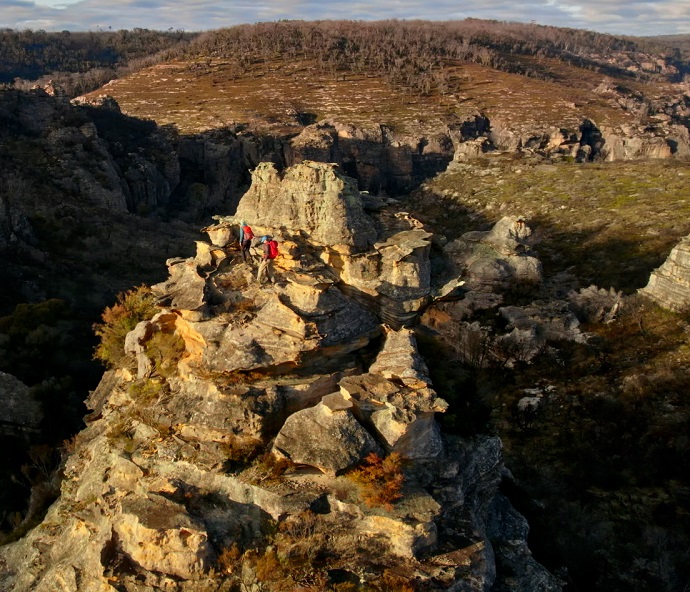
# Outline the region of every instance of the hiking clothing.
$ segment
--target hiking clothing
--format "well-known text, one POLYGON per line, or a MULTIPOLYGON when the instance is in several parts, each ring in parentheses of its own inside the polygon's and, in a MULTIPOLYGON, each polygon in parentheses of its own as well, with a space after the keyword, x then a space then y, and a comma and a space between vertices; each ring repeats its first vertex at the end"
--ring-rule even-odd
POLYGON ((255 236, 250 226, 244 223, 240 227, 240 231, 239 242, 241 243, 245 240, 250 240, 255 236))
POLYGON ((264 241, 262 237, 262 259, 257 274, 257 282, 262 283, 264 272, 267 275, 272 284, 274 281, 274 276, 272 267, 273 261, 278 256, 278 242, 271 238, 264 241))
POLYGON ((278 243, 273 239, 269 239, 263 243, 263 259, 275 259, 278 254, 278 243))
POLYGON ((268 279, 272 284, 274 281, 274 273, 272 268, 273 264, 273 259, 269 258, 263 258, 259 266, 257 274, 257 280, 260 284, 263 283, 263 277, 265 273, 268 279))
POLYGON ((246 263, 248 254, 251 257, 249 250, 251 246, 252 240, 254 236, 253 232, 250 226, 244 223, 240 226, 240 242, 242 257, 246 263))

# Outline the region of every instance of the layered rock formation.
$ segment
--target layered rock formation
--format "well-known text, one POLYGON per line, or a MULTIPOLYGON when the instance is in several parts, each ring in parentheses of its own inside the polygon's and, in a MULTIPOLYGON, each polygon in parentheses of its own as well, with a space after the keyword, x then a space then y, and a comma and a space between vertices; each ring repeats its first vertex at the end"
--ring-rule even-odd
POLYGON ((279 229, 285 227, 295 233, 302 231, 310 241, 324 245, 343 246, 356 252, 366 250, 376 237, 373 221, 364 213, 358 189, 353 179, 339 174, 333 167, 312 161, 289 168, 281 175, 272 163, 262 163, 252 172, 252 185, 239 204, 235 215, 237 219, 253 219, 263 227, 279 229))
MULTIPOLYGON (((488 436, 468 441, 443 436, 433 416, 448 406, 434 391, 412 330, 384 328, 367 298, 355 299, 343 289, 353 276, 352 292, 365 289, 364 276, 388 298, 410 296, 415 311, 420 283, 428 299, 430 280, 417 273, 412 287, 402 284, 404 272, 385 269, 389 264, 428 270, 428 233, 408 216, 382 212, 369 225, 357 195, 322 184, 322 201, 343 200, 315 219, 296 214, 294 220, 314 224, 291 232, 290 219, 280 231, 282 246, 274 284, 258 285, 251 262, 243 262, 233 249, 199 241, 196 258, 169 260, 170 279, 154 287, 162 310, 126 336, 127 365, 107 373, 87 402, 93 411, 66 462, 61 494, 40 525, 19 542, 0 548, 0 588, 16 591, 166 591, 298 589, 315 581, 326 590, 340 583, 399 587, 413 583, 419 590, 560 590, 560 583, 532 559, 525 542, 527 526, 498 492, 499 483, 507 474, 502 464, 500 440, 488 436), (368 468, 404 486, 377 504, 366 485, 355 485, 349 470, 366 458, 376 468, 376 453, 398 469, 368 468), (377 232, 373 246, 354 242, 352 219, 377 232), (374 268, 394 286, 385 294, 375 280, 374 268), (360 275, 343 272, 360 261, 360 275), (307 234, 322 231, 321 220, 330 230, 313 239, 307 234), (349 261, 340 267, 333 263, 335 254, 349 261)), ((333 167, 307 164, 294 172, 345 183, 333 167)), ((299 193, 273 189, 273 198, 294 205, 299 193)), ((239 208, 247 217, 262 186, 251 191, 239 208)))
POLYGON ((242 219, 248 221, 256 233, 273 235, 283 244, 288 256, 281 260, 284 265, 313 271, 315 265, 325 265, 324 270, 331 278, 340 280, 343 291, 363 304, 393 326, 401 326, 413 319, 418 311, 431 301, 433 293, 431 284, 429 258, 432 234, 420 223, 403 212, 378 211, 365 213, 366 202, 351 179, 345 176, 333 165, 308 161, 294 166, 281 175, 270 163, 259 166, 253 173, 252 187, 243 198, 234 216, 222 218, 218 224, 208 229, 214 240, 225 240, 234 234, 223 229, 236 229, 242 219), (312 245, 308 250, 306 240, 312 245))
POLYGON ((668 123, 667 118, 659 117, 657 121, 650 124, 612 126, 598 124, 586 118, 578 127, 550 127, 535 125, 516 124, 499 120, 487 121, 486 131, 478 138, 469 138, 457 144, 453 161, 457 162, 479 157, 487 152, 494 151, 520 153, 524 152, 536 154, 549 158, 570 158, 578 162, 599 161, 641 160, 652 158, 687 158, 690 154, 690 138, 686 126, 668 123))
POLYGON ((453 154, 454 146, 453 136, 461 133, 442 127, 401 135, 384 125, 356 126, 343 122, 327 120, 306 127, 299 135, 289 141, 286 148, 286 164, 290 166, 308 160, 338 163, 350 175, 358 179, 360 188, 377 193, 381 191, 393 194, 402 193, 418 185, 425 179, 445 169, 453 154))
POLYGON ((639 291, 649 297, 664 307, 678 311, 687 311, 690 307, 690 235, 675 246, 662 266, 652 272, 647 286, 639 291))
MULTIPOLYGON (((249 179, 249 171, 263 161, 272 161, 279 170, 308 161, 337 163, 346 174, 356 179, 359 189, 376 194, 400 195, 408 192, 455 162, 478 158, 489 152, 503 152, 536 154, 549 159, 572 159, 578 162, 632 160, 655 158, 687 158, 690 154, 690 138, 686 127, 678 123, 687 114, 679 113, 672 117, 661 114, 637 125, 611 126, 584 119, 578 125, 546 126, 534 123, 506 121, 479 113, 461 120, 450 123, 419 124, 419 128, 402 134, 379 123, 354 125, 345 121, 326 120, 305 126, 297 136, 261 138, 247 133, 208 132, 194 137, 181 137, 178 146, 181 170, 181 183, 172 198, 189 210, 197 208, 198 212, 235 207, 249 179)), ((641 110, 645 106, 634 104, 634 110, 641 110)))

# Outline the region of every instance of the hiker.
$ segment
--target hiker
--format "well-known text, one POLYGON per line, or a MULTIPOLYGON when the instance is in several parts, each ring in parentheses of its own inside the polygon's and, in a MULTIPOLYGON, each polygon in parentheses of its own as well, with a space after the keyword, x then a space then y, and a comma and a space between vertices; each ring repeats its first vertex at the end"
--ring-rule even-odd
POLYGON ((251 228, 246 221, 241 221, 240 226, 240 235, 239 240, 243 259, 246 263, 247 259, 248 254, 251 262, 251 256, 249 250, 254 236, 253 232, 251 228))
POLYGON ((266 274, 270 282, 274 284, 274 276, 272 268, 272 262, 278 255, 278 242, 270 236, 266 235, 261 237, 262 249, 262 259, 257 272, 257 282, 262 283, 264 272, 266 274))

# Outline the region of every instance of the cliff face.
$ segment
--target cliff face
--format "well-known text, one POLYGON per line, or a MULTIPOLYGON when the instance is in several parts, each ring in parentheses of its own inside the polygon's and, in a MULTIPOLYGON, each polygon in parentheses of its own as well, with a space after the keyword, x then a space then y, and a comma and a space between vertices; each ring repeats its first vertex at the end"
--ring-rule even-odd
POLYGON ((574 124, 568 120, 557 126, 528 121, 508 121, 477 114, 460 120, 422 124, 412 131, 398 132, 380 123, 355 125, 330 119, 304 127, 299 133, 266 137, 244 133, 238 134, 215 131, 179 139, 179 149, 182 166, 182 182, 173 195, 175 202, 188 211, 207 212, 235 208, 250 182, 248 171, 263 161, 271 161, 280 170, 308 161, 336 163, 348 175, 356 179, 358 188, 373 194, 404 195, 455 163, 479 158, 488 154, 511 153, 518 155, 536 155, 548 160, 570 160, 580 162, 605 162, 653 159, 687 159, 690 155, 690 136, 686 127, 673 118, 660 117, 645 124, 599 125, 586 118, 574 124))
POLYGON ((163 258, 168 234, 184 235, 184 224, 175 228, 143 217, 151 213, 165 211, 170 205, 170 198, 180 179, 180 167, 175 148, 155 124, 131 119, 119 113, 116 105, 108 104, 98 107, 71 104, 65 99, 39 89, 29 92, 2 90, 0 96, 0 248, 5 264, 1 272, 4 288, 0 304, 6 311, 21 301, 35 302, 55 295, 71 300, 72 292, 84 291, 84 284, 90 284, 97 306, 102 307, 108 300, 100 300, 102 290, 110 301, 114 292, 111 284, 120 282, 119 289, 123 289, 142 279, 138 268, 147 266, 153 251, 159 250, 163 258), (121 253, 139 251, 135 258, 139 264, 123 266, 121 253), (160 239, 155 241, 151 232, 154 226, 160 239))
POLYGON ((30 92, 5 90, 0 93, 0 116, 3 122, 2 144, 4 157, 12 168, 20 172, 24 166, 42 174, 42 181, 50 181, 57 190, 80 195, 87 201, 84 205, 134 212, 166 204, 171 191, 179 181, 179 166, 176 154, 162 134, 157 133, 155 125, 128 118, 121 114, 115 103, 96 106, 71 104, 64 98, 50 95, 40 88, 30 92), (31 148, 41 156, 32 162, 22 158, 31 148))
MULTIPOLYGON (((466 440, 444 436, 434 418, 448 406, 435 391, 411 329, 384 327, 377 315, 387 297, 416 314, 419 286, 406 306, 406 274, 392 272, 388 266, 408 268, 410 255, 418 269, 429 269, 428 248, 405 250, 396 235, 419 232, 418 243, 432 235, 408 215, 397 216, 379 204, 375 213, 366 214, 363 199, 332 165, 305 163, 287 172, 282 180, 255 170, 255 186, 239 206, 245 216, 269 194, 277 209, 293 203, 294 216, 270 231, 282 245, 273 283, 258 284, 253 262, 244 262, 232 246, 216 239, 235 224, 230 217, 207 229, 212 243, 199 241, 195 258, 169 260, 170 279, 154 287, 162 312, 140 323, 127 337, 128 365, 106 373, 88 401, 92 410, 67 459, 61 494, 42 522, 22 540, 0 549, 0 583, 6 591, 226 590, 339 589, 369 585, 392 589, 449 590, 560 590, 560 583, 532 559, 526 544, 527 524, 498 492, 498 484, 508 475, 501 461, 501 441, 489 436, 466 440), (307 179, 311 202, 341 204, 328 210, 317 208, 310 227, 295 203, 299 192, 287 192, 286 180, 307 179), (366 299, 350 296, 366 290, 367 265, 379 268, 387 283, 370 286, 366 299), (351 248, 361 226, 372 240, 351 248)), ((434 298, 429 277, 423 284, 426 302, 434 298)))

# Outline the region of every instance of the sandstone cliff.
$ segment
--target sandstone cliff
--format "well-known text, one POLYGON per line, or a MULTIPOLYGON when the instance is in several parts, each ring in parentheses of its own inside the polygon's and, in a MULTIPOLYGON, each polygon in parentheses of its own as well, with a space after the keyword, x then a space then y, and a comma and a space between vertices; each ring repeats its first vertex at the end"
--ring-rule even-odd
POLYGON ((663 265, 653 272, 646 287, 639 291, 649 297, 662 306, 674 310, 684 312, 690 308, 690 237, 685 237, 671 252, 663 265))
MULTIPOLYGON (((177 153, 169 138, 153 123, 136 120, 119 113, 116 106, 71 105, 67 99, 37 89, 30 92, 0 90, 0 251, 6 264, 0 272, 4 288, 0 300, 4 312, 19 302, 34 302, 58 296, 69 300, 74 291, 83 294, 88 284, 96 306, 102 307, 117 291, 151 276, 152 252, 158 250, 163 258, 170 235, 185 236, 185 224, 172 225, 146 217, 170 211, 172 195, 180 180, 180 166, 177 153), (124 265, 122 253, 129 253, 130 260, 124 265)), ((88 302, 81 301, 80 307, 89 306, 88 302)))
POLYGON ((170 278, 154 287, 162 310, 127 336, 128 365, 106 373, 87 403, 93 410, 66 461, 61 494, 40 525, 19 542, 0 548, 1 586, 8 591, 54 591, 261 590, 377 586, 389 589, 448 590, 560 590, 560 583, 533 559, 526 544, 527 525, 497 489, 508 475, 501 461, 501 441, 491 436, 465 440, 443 436, 434 417, 448 406, 435 391, 411 329, 385 327, 377 315, 391 299, 413 315, 433 299, 429 269, 429 233, 414 218, 377 208, 378 213, 366 214, 361 197, 332 165, 305 163, 287 172, 281 181, 268 168, 255 171, 256 184, 238 210, 248 217, 258 202, 267 221, 275 208, 294 208, 282 227, 269 229, 282 242, 273 284, 257 284, 252 262, 243 262, 231 244, 216 245, 225 228, 233 228, 234 218, 223 218, 207 231, 214 241, 199 241, 195 258, 169 260, 170 278), (288 182, 296 178, 309 179, 310 201, 341 205, 304 216, 288 182), (373 484, 351 470, 358 465, 390 478, 403 487, 378 498, 373 484), (353 242, 360 227, 366 228, 367 242, 353 242), (384 457, 392 468, 375 464, 384 457), (367 291, 367 298, 349 295, 367 291))

